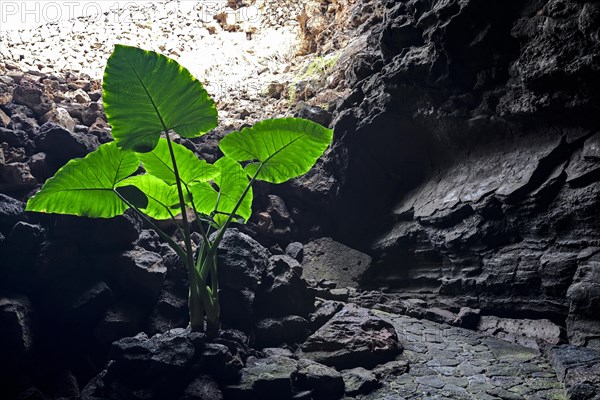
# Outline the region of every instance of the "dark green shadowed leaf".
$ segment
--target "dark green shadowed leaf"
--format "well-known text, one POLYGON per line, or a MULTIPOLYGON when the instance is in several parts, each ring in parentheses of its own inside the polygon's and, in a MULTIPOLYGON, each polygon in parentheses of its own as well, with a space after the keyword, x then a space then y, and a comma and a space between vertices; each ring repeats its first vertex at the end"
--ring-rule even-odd
MULTIPOLYGON (((201 213, 209 215, 216 211, 214 215, 214 220, 219 224, 224 223, 228 216, 233 210, 238 200, 241 196, 249 182, 248 177, 239 163, 228 157, 223 157, 214 164, 220 172, 219 176, 213 180, 220 190, 215 190, 209 183, 202 183, 191 185, 190 187, 196 208, 201 213)), ((246 221, 251 217, 253 196, 251 187, 235 214, 246 221)))
POLYGON ((240 162, 251 161, 246 167, 246 171, 249 176, 253 176, 259 167, 262 167, 256 179, 274 183, 281 183, 304 174, 309 171, 331 143, 333 136, 333 131, 309 120, 297 118, 282 118, 262 121, 249 128, 245 128, 241 131, 231 133, 221 140, 219 147, 225 155, 240 162))
POLYGON ((108 61, 104 72, 103 89, 103 102, 108 121, 112 127, 112 135, 120 147, 141 152, 151 151, 156 145, 161 133, 164 129, 163 124, 168 130, 172 129, 181 136, 189 138, 199 136, 213 129, 217 124, 217 114, 214 102, 210 98, 200 82, 191 75, 189 71, 173 60, 157 53, 123 45, 116 45, 114 50, 108 61))
POLYGON ((71 160, 56 173, 52 178, 48 179, 40 191, 28 201, 26 210, 50 213, 66 214, 98 218, 108 218, 123 214, 127 207, 114 190, 117 183, 134 173, 139 168, 139 161, 133 152, 125 151, 118 148, 114 141, 103 145, 83 158, 71 160))
POLYGON ((124 186, 115 187, 115 191, 129 203, 137 208, 143 209, 148 207, 148 197, 139 189, 135 186, 129 185, 124 186))
POLYGON ((119 186, 130 187, 134 187, 141 192, 148 199, 145 206, 136 206, 142 210, 145 214, 152 218, 159 220, 168 219, 175 216, 180 213, 179 204, 179 200, 177 190, 175 186, 171 186, 159 179, 149 174, 131 176, 119 183, 119 186))
MULTIPOLYGON (((172 143, 173 149, 177 163, 179 173, 181 180, 184 184, 188 185, 194 182, 206 182, 215 178, 218 174, 218 168, 201 160, 191 151, 185 147, 176 143, 172 143)), ((167 140, 162 137, 153 151, 146 153, 138 153, 138 157, 148 173, 162 180, 170 185, 175 185, 176 181, 173 169, 171 157, 169 152, 167 140)))

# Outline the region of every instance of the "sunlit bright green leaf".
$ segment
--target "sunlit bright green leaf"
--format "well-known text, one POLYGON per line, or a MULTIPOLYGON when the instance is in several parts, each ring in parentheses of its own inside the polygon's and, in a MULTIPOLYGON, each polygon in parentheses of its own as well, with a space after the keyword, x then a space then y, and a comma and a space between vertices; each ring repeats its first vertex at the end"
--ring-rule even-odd
MULTIPOLYGON (((218 174, 218 169, 214 166, 199 158, 191 151, 185 147, 176 143, 170 143, 172 144, 181 180, 184 184, 188 185, 195 182, 206 182, 215 178, 218 174)), ((148 173, 162 180, 170 185, 174 185, 176 182, 171 158, 166 138, 161 138, 153 151, 146 153, 138 153, 138 157, 148 173)))
POLYGON ((168 185, 160 179, 148 174, 131 176, 119 183, 119 186, 133 186, 142 191, 147 198, 147 205, 144 207, 138 207, 147 215, 157 220, 168 219, 180 213, 179 204, 179 199, 176 187, 168 185))
POLYGON ((118 182, 133 174, 138 169, 139 163, 135 153, 119 149, 113 141, 101 146, 84 158, 74 159, 70 161, 60 169, 52 178, 48 179, 40 191, 28 201, 26 210, 50 213, 65 214, 99 218, 108 218, 122 214, 127 209, 127 205, 120 199, 114 189, 118 182))
POLYGON ((156 145, 161 134, 164 130, 163 124, 169 130, 173 130, 181 136, 188 138, 200 136, 217 126, 217 114, 214 102, 210 98, 200 82, 191 75, 189 71, 173 60, 158 53, 124 45, 116 45, 114 50, 107 63, 104 74, 103 87, 103 102, 108 121, 112 127, 112 135, 120 147, 141 152, 151 151, 156 145))
MULTIPOLYGON (((221 174, 213 181, 218 187, 218 191, 213 188, 210 184, 206 183, 197 184, 190 186, 196 208, 199 212, 209 215, 214 212, 214 220, 220 224, 224 223, 230 213, 231 214, 238 200, 243 193, 249 182, 248 177, 239 163, 228 157, 222 157, 215 164, 221 174)), ((250 188, 244 199, 234 214, 247 221, 250 217, 253 197, 252 188, 250 188)))
POLYGON ((253 176, 259 167, 262 167, 256 179, 274 183, 281 183, 304 174, 309 171, 331 143, 333 136, 333 131, 309 120, 298 118, 284 118, 261 121, 252 127, 245 128, 240 131, 231 133, 221 140, 219 147, 225 155, 240 162, 251 161, 246 167, 246 171, 249 176, 253 176))

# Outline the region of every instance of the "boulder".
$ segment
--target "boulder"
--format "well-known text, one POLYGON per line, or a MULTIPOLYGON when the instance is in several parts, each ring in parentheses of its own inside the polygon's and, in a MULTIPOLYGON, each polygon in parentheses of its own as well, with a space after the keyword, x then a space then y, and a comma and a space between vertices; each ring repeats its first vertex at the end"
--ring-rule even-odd
POLYGON ((548 350, 548 356, 550 363, 556 371, 559 378, 564 384, 570 399, 579 400, 595 399, 600 392, 600 351, 564 344, 565 345, 555 346, 548 350))
POLYGON ((35 119, 28 116, 21 112, 12 113, 10 125, 7 127, 15 131, 24 131, 28 135, 29 139, 34 139, 38 132, 40 127, 35 119))
POLYGON ((118 303, 109 308, 105 313, 101 320, 96 327, 94 333, 94 337, 102 344, 109 344, 122 338, 135 335, 140 329, 141 323, 146 313, 134 304, 118 303))
POLYGON ((344 381, 345 393, 349 396, 354 396, 363 394, 367 394, 378 388, 380 384, 376 376, 373 372, 360 367, 344 370, 341 373, 344 381))
POLYGON ((66 109, 60 107, 51 110, 45 114, 40 118, 40 122, 43 123, 52 122, 66 129, 71 132, 74 132, 75 130, 76 123, 70 115, 66 109))
POLYGON ((53 108, 53 104, 51 100, 45 93, 42 86, 34 82, 22 80, 20 84, 15 87, 12 94, 13 96, 13 101, 18 104, 28 107, 38 116, 42 116, 53 108))
POLYGON ((261 281, 262 275, 269 264, 269 254, 267 250, 252 238, 236 229, 228 229, 224 235, 222 240, 218 247, 219 282, 221 287, 231 289, 256 289, 261 281))
POLYGON ((217 383, 208 375, 201 375, 195 379, 188 385, 183 394, 178 400, 223 400, 223 396, 217 383))
POLYGON ((300 359, 298 362, 298 369, 294 375, 294 383, 297 388, 309 390, 313 399, 318 400, 336 400, 341 398, 344 393, 344 380, 341 374, 333 368, 329 367, 307 359, 300 359))
POLYGON ((255 299, 255 294, 252 290, 244 289, 229 289, 225 288, 219 290, 219 301, 221 309, 220 319, 223 325, 237 329, 248 330, 253 324, 255 320, 255 309, 254 305, 255 299))
POLYGON ((290 242, 285 249, 285 254, 293 258, 300 263, 302 263, 304 255, 304 247, 302 243, 298 242, 290 242))
POLYGON ((13 147, 17 147, 26 148, 30 151, 34 146, 34 145, 26 131, 18 129, 9 129, 0 127, 0 142, 4 142, 13 147))
POLYGON ((94 151, 100 144, 96 137, 71 131, 61 126, 54 122, 47 122, 40 127, 39 133, 35 139, 38 150, 45 152, 52 158, 53 166, 57 169, 73 158, 83 157, 90 152, 94 151))
POLYGON ((398 355, 402 349, 394 327, 388 322, 374 315, 368 310, 349 303, 330 320, 306 340, 301 347, 301 356, 323 364, 343 369, 352 368, 360 366, 368 368, 392 359, 398 355))
POLYGON ((16 162, 0 165, 0 190, 6 193, 15 192, 24 192, 36 186, 37 182, 36 178, 33 176, 27 163, 16 162))
POLYGON ((35 178, 39 182, 43 182, 52 175, 51 169, 48 162, 46 153, 41 152, 33 155, 27 160, 27 164, 31 173, 35 178))
POLYGON ((118 282, 121 293, 125 296, 129 297, 132 301, 149 305, 154 304, 157 300, 167 273, 167 268, 164 266, 162 257, 156 253, 143 250, 130 250, 121 254, 114 272, 116 281, 118 282))
POLYGON ((336 301, 330 300, 316 300, 316 308, 314 312, 310 314, 310 326, 313 331, 317 330, 321 327, 328 321, 338 312, 344 307, 344 303, 336 301))
POLYGON ((566 296, 569 302, 569 317, 567 320, 567 332, 571 343, 577 345, 583 345, 600 349, 600 322, 598 316, 600 313, 600 254, 592 250, 589 257, 582 251, 573 280, 566 293, 566 296))
POLYGON ((370 267, 371 261, 371 257, 356 250, 350 248, 329 238, 321 238, 304 245, 304 256, 302 264, 303 270, 303 276, 307 279, 311 279, 318 281, 324 279, 333 281, 337 283, 339 287, 357 287, 365 271, 370 267))
POLYGON ((0 232, 7 233, 17 222, 25 219, 25 203, 15 199, 0 192, 0 232))
POLYGON ((270 265, 267 270, 262 283, 256 295, 256 304, 255 308, 256 312, 262 316, 271 316, 278 317, 292 314, 307 317, 314 308, 314 296, 308 287, 306 281, 302 278, 294 271, 294 267, 299 268, 298 263, 293 259, 287 256, 272 256, 270 265))
POLYGON ((127 213, 110 219, 97 219, 66 215, 57 215, 55 218, 55 226, 53 231, 56 236, 62 240, 75 243, 83 249, 96 251, 115 250, 131 248, 132 243, 138 239, 141 229, 141 222, 136 218, 127 213))
POLYGON ((0 350, 3 355, 3 361, 0 369, 3 374, 13 374, 18 370, 25 366, 32 353, 34 342, 32 320, 33 314, 29 300, 25 297, 19 296, 0 296, 0 324, 2 328, 0 331, 0 350))
POLYGON ((555 345, 563 342, 564 331, 561 327, 546 319, 533 320, 525 319, 517 319, 501 318, 493 316, 481 316, 477 329, 488 335, 492 335, 507 341, 519 344, 529 348, 538 349, 540 344, 546 344, 555 345))
POLYGON ((287 343, 291 344, 300 343, 306 339, 310 335, 309 324, 307 320, 299 316, 290 315, 285 317, 277 318, 266 318, 256 322, 254 331, 255 337, 255 345, 257 348, 270 347, 287 343))
POLYGON ((225 398, 245 399, 249 400, 258 398, 268 400, 284 400, 292 398, 292 375, 297 371, 297 361, 290 358, 280 356, 268 357, 270 358, 257 359, 248 363, 246 367, 242 369, 241 377, 239 383, 222 388, 225 398))

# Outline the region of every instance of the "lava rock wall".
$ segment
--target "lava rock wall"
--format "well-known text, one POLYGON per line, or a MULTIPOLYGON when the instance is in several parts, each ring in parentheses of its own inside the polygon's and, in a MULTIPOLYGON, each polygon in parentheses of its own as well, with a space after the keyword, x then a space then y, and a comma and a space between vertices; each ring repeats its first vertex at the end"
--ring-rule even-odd
POLYGON ((521 318, 548 318, 566 327, 571 343, 600 348, 600 133, 598 129, 600 52, 600 2, 565 0, 496 1, 478 0, 385 1, 383 20, 364 31, 366 46, 356 54, 346 76, 353 93, 337 108, 335 145, 322 170, 337 179, 336 194, 330 226, 338 238, 373 255, 375 259, 364 284, 433 296, 450 307, 468 306, 482 309, 482 313, 521 318))

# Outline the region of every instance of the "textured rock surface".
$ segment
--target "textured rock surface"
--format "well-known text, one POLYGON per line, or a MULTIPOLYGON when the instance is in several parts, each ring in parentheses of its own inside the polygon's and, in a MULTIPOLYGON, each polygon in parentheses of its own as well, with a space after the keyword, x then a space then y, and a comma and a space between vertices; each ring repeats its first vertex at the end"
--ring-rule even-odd
POLYGON ((357 287, 361 279, 363 274, 371 264, 371 257, 365 254, 350 248, 330 238, 321 238, 304 245, 304 255, 302 264, 303 270, 303 276, 307 279, 311 279, 316 281, 323 280, 330 280, 335 282, 341 287, 357 287))
POLYGON ((378 317, 374 316, 369 310, 348 304, 330 320, 306 340, 301 348, 303 357, 338 368, 371 367, 394 358, 402 349, 398 343, 396 333, 392 325, 378 317))
POLYGON ((329 214, 336 239, 363 249, 374 257, 368 280, 374 285, 430 294, 453 304, 454 313, 462 306, 481 309, 482 313, 515 318, 545 318, 567 326, 569 338, 578 344, 596 347, 599 334, 597 292, 598 279, 593 254, 600 241, 600 198, 597 113, 600 108, 598 70, 600 13, 597 2, 560 0, 491 3, 473 0, 430 1, 386 1, 382 24, 373 27, 362 49, 354 58, 347 78, 354 91, 339 108, 335 124, 337 141, 324 168, 342 187, 329 214))
POLYGON ((487 338, 469 330, 403 316, 396 316, 375 311, 375 314, 391 322, 398 333, 398 340, 404 348, 402 358, 379 366, 372 371, 381 378, 382 386, 369 394, 355 396, 362 400, 396 398, 415 400, 427 398, 448 399, 520 399, 535 400, 566 399, 566 391, 547 361, 538 351, 493 338, 487 338))
POLYGON ((600 352, 595 350, 582 348, 570 345, 562 345, 551 348, 548 353, 550 361, 557 373, 559 378, 565 385, 571 399, 596 399, 600 397, 600 352))

